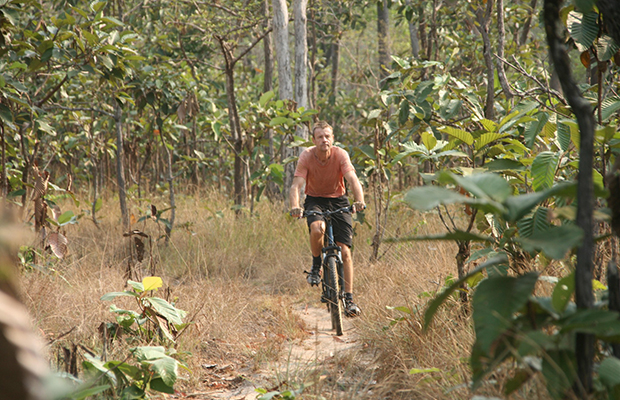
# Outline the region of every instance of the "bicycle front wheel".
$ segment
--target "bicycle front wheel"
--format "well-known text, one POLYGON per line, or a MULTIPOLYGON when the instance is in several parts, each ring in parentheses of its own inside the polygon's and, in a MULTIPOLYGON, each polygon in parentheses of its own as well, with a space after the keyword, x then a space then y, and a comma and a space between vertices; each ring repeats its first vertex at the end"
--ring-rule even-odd
POLYGON ((332 329, 336 330, 336 335, 339 336, 343 334, 343 305, 339 295, 340 291, 337 267, 336 258, 334 257, 328 257, 325 267, 326 268, 325 275, 326 283, 328 287, 328 307, 330 311, 332 323, 332 329))

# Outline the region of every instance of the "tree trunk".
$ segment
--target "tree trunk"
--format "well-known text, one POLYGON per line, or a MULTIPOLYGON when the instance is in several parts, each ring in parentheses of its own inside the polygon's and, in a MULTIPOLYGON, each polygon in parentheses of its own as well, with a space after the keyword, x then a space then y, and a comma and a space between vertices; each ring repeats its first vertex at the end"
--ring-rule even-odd
MULTIPOLYGON (((288 13, 286 0, 273 0, 273 16, 275 44, 278 72, 279 94, 279 98, 284 101, 293 99, 293 89, 291 73, 288 31, 288 13)), ((294 163, 289 163, 285 165, 285 171, 283 179, 283 192, 284 198, 288 199, 288 196, 292 182, 295 168, 294 163)), ((293 150, 287 145, 291 137, 283 138, 282 151, 282 161, 294 155, 293 150)))
POLYGON ((489 36, 489 29, 491 18, 491 12, 493 8, 493 0, 488 0, 486 3, 486 9, 484 12, 480 9, 476 9, 476 16, 478 24, 476 26, 482 37, 484 46, 483 51, 484 58, 487 70, 487 94, 485 108, 485 117, 490 120, 494 120, 494 70, 493 57, 491 53, 491 44, 489 36))
MULTIPOLYGON (((577 212, 576 223, 583 231, 584 235, 583 240, 577 251, 577 262, 575 274, 575 298, 578 309, 588 309, 593 307, 594 299, 592 288, 592 260, 594 247, 593 230, 593 209, 594 205, 592 168, 593 170, 594 132, 595 122, 589 102, 583 98, 580 91, 573 78, 564 38, 558 37, 558 33, 565 31, 559 15, 561 0, 544 0, 544 22, 550 54, 562 85, 563 92, 577 119, 580 132, 579 164, 577 190, 577 212)), ((577 334, 576 343, 576 353, 579 382, 575 386, 576 395, 582 398, 587 398, 592 389, 592 382, 593 362, 595 347, 595 337, 591 334, 577 334)))
POLYGON ((389 35, 389 15, 388 0, 382 0, 377 2, 377 23, 378 45, 379 76, 381 81, 388 76, 391 62, 389 43, 390 40, 389 35))
POLYGON ((315 23, 312 23, 311 36, 311 46, 312 50, 311 55, 311 59, 309 64, 310 68, 310 87, 309 104, 311 108, 316 108, 316 92, 315 88, 316 80, 316 73, 315 75, 316 65, 317 44, 316 35, 316 24, 314 10, 311 2, 310 13, 311 13, 310 18, 315 23))
POLYGON ((166 180, 169 186, 169 198, 171 211, 171 215, 169 220, 169 224, 165 226, 165 244, 168 245, 170 240, 171 233, 173 229, 174 225, 176 212, 175 195, 173 183, 173 175, 172 164, 173 160, 171 151, 166 144, 165 137, 162 125, 159 125, 159 130, 162 146, 166 155, 166 180))
POLYGON ((505 41, 504 11, 504 0, 497 0, 497 4, 498 36, 498 45, 497 52, 498 58, 496 58, 498 77, 503 91, 505 96, 509 100, 513 98, 513 94, 508 83, 505 72, 504 65, 502 60, 505 59, 504 53, 505 41))
MULTIPOLYGON (((273 90, 273 53, 271 33, 267 33, 263 39, 264 61, 264 71, 263 92, 265 93, 273 90)), ((263 14, 265 18, 265 22, 263 24, 263 29, 268 32, 269 26, 269 0, 263 0, 263 14)))
MULTIPOLYGON (((307 70, 308 58, 307 35, 307 18, 306 14, 307 4, 307 0, 294 0, 294 15, 295 21, 294 25, 295 33, 295 100, 297 104, 297 109, 301 108, 308 109, 308 89, 307 70)), ((296 129, 296 135, 308 140, 308 128, 304 125, 299 125, 296 129)), ((298 155, 301 151, 301 148, 298 148, 298 155)))
POLYGON ((530 5, 530 9, 528 13, 528 16, 524 24, 523 29, 519 38, 518 46, 524 46, 526 42, 528 37, 531 26, 532 18, 534 14, 536 8, 537 2, 537 0, 531 0, 530 5))
POLYGON ((1 146, 1 151, 2 173, 0 179, 1 179, 0 186, 0 195, 2 198, 6 198, 8 191, 7 177, 6 168, 6 149, 5 132, 4 125, 0 120, 0 127, 1 139, 2 143, 1 146))
POLYGON ((124 166, 123 142, 122 121, 122 111, 119 105, 114 98, 115 106, 115 110, 114 117, 116 133, 116 142, 117 150, 116 148, 117 168, 117 180, 122 223, 123 231, 127 231, 130 225, 128 211, 126 201, 126 184, 124 166))
MULTIPOLYGON (((408 21, 409 34, 411 47, 412 55, 415 59, 419 59, 420 45, 418 37, 418 28, 419 30, 418 24, 412 21, 408 21)), ((407 0, 407 5, 412 6, 411 0, 407 0)))
POLYGON ((329 98, 329 102, 332 106, 336 104, 336 99, 338 79, 339 70, 340 38, 338 34, 332 43, 332 58, 331 81, 331 90, 329 98))
POLYGON ((230 129, 233 139, 233 143, 235 155, 234 164, 234 194, 235 204, 238 206, 237 213, 240 213, 240 207, 245 207, 248 203, 248 181, 247 170, 245 166, 247 164, 246 157, 242 156, 243 151, 246 143, 246 137, 240 126, 238 110, 236 104, 234 77, 234 68, 235 62, 230 47, 222 37, 216 36, 216 38, 219 42, 225 59, 225 65, 226 87, 229 119, 230 123, 230 129))

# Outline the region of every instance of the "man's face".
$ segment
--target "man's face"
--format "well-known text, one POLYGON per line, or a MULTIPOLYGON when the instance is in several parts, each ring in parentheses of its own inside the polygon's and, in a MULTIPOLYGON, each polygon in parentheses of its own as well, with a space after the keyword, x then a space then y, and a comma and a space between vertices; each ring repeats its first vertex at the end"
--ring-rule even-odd
POLYGON ((321 128, 316 128, 313 133, 313 142, 317 148, 321 151, 326 151, 330 149, 333 143, 333 134, 330 128, 325 129, 321 128))

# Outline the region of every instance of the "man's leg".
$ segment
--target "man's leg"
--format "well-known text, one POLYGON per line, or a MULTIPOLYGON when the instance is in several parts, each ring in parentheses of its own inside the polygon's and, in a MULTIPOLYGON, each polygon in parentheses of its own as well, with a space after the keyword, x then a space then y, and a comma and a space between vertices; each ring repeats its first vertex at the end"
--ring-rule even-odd
POLYGON ((320 282, 321 254, 323 246, 325 229, 325 222, 321 220, 311 222, 310 227, 310 242, 313 259, 312 267, 310 273, 308 274, 307 281, 311 286, 318 286, 320 282))
POLYGON ((345 284, 344 285, 345 292, 349 293, 353 293, 353 281, 354 275, 352 258, 351 251, 350 247, 344 244, 337 242, 337 243, 341 248, 341 252, 343 264, 343 271, 345 284))
POLYGON ((354 272, 351 251, 350 247, 344 244, 337 242, 337 243, 341 248, 341 252, 343 264, 343 269, 345 292, 345 314, 349 317, 354 317, 361 314, 361 310, 353 301, 352 293, 353 291, 353 282, 354 272))

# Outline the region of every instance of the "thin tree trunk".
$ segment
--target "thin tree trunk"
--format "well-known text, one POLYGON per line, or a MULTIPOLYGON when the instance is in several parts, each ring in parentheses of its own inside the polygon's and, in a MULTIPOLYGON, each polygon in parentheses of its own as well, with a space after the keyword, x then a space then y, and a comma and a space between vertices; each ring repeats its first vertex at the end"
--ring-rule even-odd
MULTIPOLYGON (((418 37, 418 28, 419 30, 418 24, 412 21, 408 21, 409 35, 412 54, 415 59, 419 59, 420 45, 418 37)), ((407 5, 411 7, 412 5, 411 0, 407 0, 407 5)))
MULTIPOLYGON (((233 143, 235 155, 234 164, 234 193, 235 203, 237 206, 244 207, 248 205, 248 178, 245 166, 246 162, 245 158, 242 154, 245 146, 246 138, 244 133, 241 129, 238 111, 236 104, 234 77, 234 68, 235 62, 230 47, 222 37, 216 36, 221 46, 225 61, 226 90, 230 124, 230 129, 233 139, 233 143)), ((240 209, 236 211, 239 213, 240 209)))
MULTIPOLYGON (((308 109, 308 91, 307 70, 308 58, 307 35, 307 18, 306 14, 307 4, 307 0, 294 0, 294 15, 295 21, 294 25, 295 33, 295 100, 297 104, 297 109, 301 108, 308 109)), ((299 125, 296 129, 296 135, 308 140, 308 128, 304 125, 299 125)), ((302 149, 298 148, 298 154, 302 149)))
POLYGON ((166 180, 169 186, 169 198, 171 210, 171 215, 169 220, 169 224, 165 226, 165 244, 168 245, 174 225, 176 212, 175 195, 173 182, 172 157, 172 153, 166 144, 163 128, 160 124, 159 129, 162 146, 165 152, 166 156, 166 180))
POLYGON ((309 102, 311 108, 316 108, 316 92, 315 88, 316 80, 316 73, 315 75, 316 65, 317 44, 316 35, 316 23, 314 15, 314 10, 312 6, 312 0, 311 1, 310 14, 311 12, 310 19, 315 23, 312 23, 311 36, 311 41, 312 51, 310 54, 311 58, 310 63, 310 91, 309 102))
MULTIPOLYGON (((273 90, 273 53, 271 33, 267 33, 263 40, 264 60, 264 71, 263 92, 265 93, 273 90)), ((269 28, 269 0, 263 0, 263 13, 265 20, 263 27, 266 32, 269 28)))
POLYGON ((498 47, 497 52, 498 58, 496 58, 498 77, 503 90, 504 94, 508 100, 513 99, 513 94, 508 83, 505 72, 504 68, 503 59, 505 59, 504 53, 505 41, 504 11, 504 0, 497 0, 497 4, 498 36, 498 47))
POLYGON ((1 154, 2 170, 0 188, 0 195, 4 198, 6 198, 8 191, 6 167, 6 148, 5 133, 4 124, 0 121, 0 128, 2 144, 1 145, 1 154))
POLYGON ((476 10, 476 15, 478 23, 476 26, 482 37, 484 46, 483 53, 487 71, 487 94, 485 108, 485 117, 490 120, 494 120, 494 66, 491 51, 492 48, 489 36, 489 29, 491 18, 491 12, 493 8, 493 0, 488 0, 486 3, 486 9, 484 12, 480 9, 476 10))
POLYGON ((331 90, 329 100, 330 105, 336 105, 336 99, 338 82, 339 68, 340 41, 339 35, 337 35, 332 43, 332 58, 331 81, 331 90))
POLYGON ((115 105, 115 111, 114 115, 116 134, 116 143, 117 149, 116 153, 117 163, 117 180, 119 195, 119 201, 121 213, 122 225, 123 231, 127 231, 130 225, 128 211, 126 201, 126 184, 124 166, 124 157, 123 150, 124 146, 123 142, 122 123, 121 119, 122 113, 120 106, 114 99, 115 105))
MULTIPOLYGON (((293 99, 293 89, 290 64, 289 39, 288 36, 288 12, 286 0, 273 0, 273 19, 274 33, 278 73, 279 93, 279 98, 284 101, 293 99)), ((294 163, 287 163, 285 167, 283 191, 284 198, 288 199, 289 195, 290 187, 292 183, 295 167, 294 163)), ((282 151, 282 161, 294 155, 293 150, 287 145, 291 138, 289 137, 283 138, 282 151)))
POLYGON ((387 0, 382 0, 377 2, 377 28, 378 40, 379 76, 381 80, 388 76, 391 62, 389 43, 390 40, 389 35, 389 12, 387 0))
POLYGON ((537 3, 537 0, 531 0, 530 5, 530 9, 528 13, 528 16, 524 24, 523 29, 519 38, 518 46, 522 46, 526 44, 530 29, 531 28, 532 18, 535 12, 536 7, 537 3))
MULTIPOLYGON (((582 95, 573 78, 564 38, 558 37, 558 33, 564 30, 559 14, 562 0, 544 0, 544 19, 550 55, 561 82, 564 95, 576 116, 580 133, 579 165, 577 189, 577 210, 576 223, 583 230, 584 236, 581 244, 577 250, 577 262, 575 274, 575 296, 577 309, 588 309, 593 307, 594 299, 592 288, 592 261, 594 249, 593 226, 593 209, 594 205, 593 186, 593 177, 594 131, 595 123, 590 104, 582 95)), ((595 337, 591 334, 577 334, 576 341, 576 353, 579 382, 575 384, 576 395, 582 398, 587 398, 592 389, 593 360, 595 351, 595 337)))

